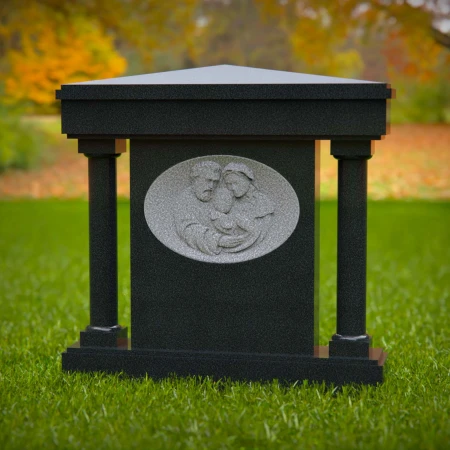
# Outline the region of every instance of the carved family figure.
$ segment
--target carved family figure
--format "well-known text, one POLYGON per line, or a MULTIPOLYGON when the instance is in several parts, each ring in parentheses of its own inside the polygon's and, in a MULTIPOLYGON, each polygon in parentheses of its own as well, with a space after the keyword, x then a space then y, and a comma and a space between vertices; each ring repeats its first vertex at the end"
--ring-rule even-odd
POLYGON ((217 255, 222 252, 233 253, 242 251, 263 240, 268 232, 275 209, 272 201, 257 188, 252 170, 243 163, 230 163, 222 169, 220 165, 212 161, 203 161, 193 166, 190 173, 191 185, 178 196, 175 203, 174 217, 177 234, 187 245, 208 255, 217 255))

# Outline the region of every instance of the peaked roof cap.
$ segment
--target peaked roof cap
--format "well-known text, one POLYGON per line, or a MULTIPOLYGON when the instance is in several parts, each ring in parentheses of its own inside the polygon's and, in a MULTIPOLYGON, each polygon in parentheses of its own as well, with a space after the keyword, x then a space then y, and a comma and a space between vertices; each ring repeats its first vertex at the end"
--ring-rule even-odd
POLYGON ((99 99, 159 100, 182 99, 188 100, 201 99, 222 99, 226 100, 263 99, 380 99, 392 98, 390 87, 385 83, 272 70, 229 65, 213 66, 115 78, 62 85, 61 91, 57 91, 57 99, 99 99))

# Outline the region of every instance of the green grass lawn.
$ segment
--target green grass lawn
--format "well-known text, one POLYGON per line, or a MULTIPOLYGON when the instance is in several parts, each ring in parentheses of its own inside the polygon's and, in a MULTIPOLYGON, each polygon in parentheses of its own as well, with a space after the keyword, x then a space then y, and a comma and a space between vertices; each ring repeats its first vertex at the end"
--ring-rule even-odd
MULTIPOLYGON (((61 371, 61 352, 75 341, 81 328, 88 324, 88 282, 87 203, 80 201, 0 202, 0 449, 84 448, 88 449, 123 448, 173 449, 177 448, 290 449, 308 448, 347 449, 450 449, 450 357, 449 352, 450 260, 450 203, 402 202, 373 202, 369 204, 368 279, 368 332, 374 335, 375 346, 382 346, 389 352, 383 385, 376 387, 346 387, 339 391, 315 384, 301 383, 288 387, 279 385, 277 381, 268 384, 172 378, 156 382, 150 379, 136 380, 104 374, 68 374, 61 371)), ((335 330, 336 210, 334 202, 324 202, 321 207, 321 272, 320 343, 325 345, 335 330)), ((129 250, 129 204, 123 201, 119 205, 120 323, 130 325, 129 250)))

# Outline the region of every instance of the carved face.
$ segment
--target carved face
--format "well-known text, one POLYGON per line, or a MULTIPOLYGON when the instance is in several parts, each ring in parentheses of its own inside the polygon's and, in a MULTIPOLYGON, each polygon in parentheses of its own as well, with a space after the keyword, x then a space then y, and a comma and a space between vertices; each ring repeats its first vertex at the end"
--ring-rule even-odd
POLYGON ((212 170, 203 170, 203 172, 198 176, 194 178, 192 186, 195 194, 198 199, 203 202, 207 202, 211 200, 214 190, 216 187, 219 180, 220 176, 216 171, 212 170))
POLYGON ((248 192, 251 182, 249 178, 246 175, 238 173, 230 173, 225 175, 225 182, 229 190, 232 191, 235 197, 239 198, 243 196, 248 192))

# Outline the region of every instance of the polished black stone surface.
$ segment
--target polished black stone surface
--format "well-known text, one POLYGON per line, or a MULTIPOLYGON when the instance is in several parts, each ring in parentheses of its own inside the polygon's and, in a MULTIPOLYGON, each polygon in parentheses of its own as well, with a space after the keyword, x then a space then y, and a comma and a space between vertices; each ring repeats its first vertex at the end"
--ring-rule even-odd
POLYGON ((103 136, 125 137, 154 135, 167 138, 179 136, 275 136, 279 138, 308 136, 318 139, 353 136, 361 138, 368 136, 379 138, 386 133, 386 100, 350 100, 346 99, 323 101, 325 100, 311 100, 158 100, 63 100, 61 108, 62 114, 62 132, 80 137, 103 136))
POLYGON ((236 142, 212 140, 192 141, 178 141, 132 140, 130 149, 131 191, 131 288, 133 348, 259 353, 312 354, 317 343, 318 329, 318 238, 315 232, 319 225, 317 199, 319 156, 314 141, 236 142), (176 253, 161 243, 149 229, 144 216, 144 200, 149 187, 158 176, 170 167, 187 159, 218 154, 245 157, 267 165, 281 174, 294 188, 300 202, 300 218, 295 230, 285 243, 270 253, 253 260, 230 264, 207 263, 191 259, 176 253))
POLYGON ((215 379, 226 378, 242 381, 269 381, 276 379, 282 382, 293 383, 304 380, 323 382, 336 385, 351 383, 376 385, 383 382, 383 368, 387 354, 379 348, 371 349, 369 357, 363 358, 328 358, 328 347, 316 347, 315 356, 254 354, 236 353, 187 352, 131 350, 127 341, 123 340, 122 346, 116 349, 96 348, 80 348, 78 342, 70 347, 62 355, 63 370, 88 372, 99 371, 112 373, 119 372, 135 377, 150 376, 156 380, 173 375, 180 376, 209 376, 215 379))

